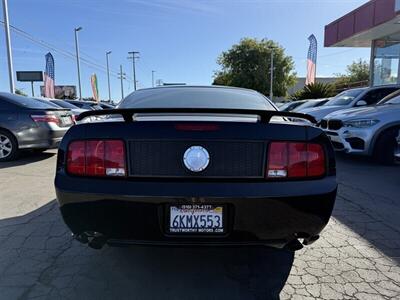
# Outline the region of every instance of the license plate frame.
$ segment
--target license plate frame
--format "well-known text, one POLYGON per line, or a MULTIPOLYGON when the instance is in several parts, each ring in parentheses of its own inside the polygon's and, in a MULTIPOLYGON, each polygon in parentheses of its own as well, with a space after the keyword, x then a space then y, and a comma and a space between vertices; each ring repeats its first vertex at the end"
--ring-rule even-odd
MULTIPOLYGON (((166 216, 165 225, 166 231, 169 235, 190 236, 196 236, 207 235, 212 236, 225 235, 227 232, 227 206, 220 204, 171 204, 166 206, 166 216), (209 216, 213 216, 219 215, 221 218, 221 223, 219 227, 217 223, 213 223, 217 226, 208 226, 210 222, 204 227, 200 227, 194 226, 183 228, 178 228, 173 226, 174 217, 183 214, 178 214, 172 210, 175 209, 184 210, 188 211, 184 215, 192 215, 194 220, 194 215, 199 216, 199 221, 202 215, 209 216), (222 211, 219 213, 214 210, 220 210, 222 211), (210 213, 210 211, 215 211, 214 213, 210 213)), ((207 224, 207 216, 205 220, 207 224)), ((212 221, 216 222, 216 218, 212 221)))

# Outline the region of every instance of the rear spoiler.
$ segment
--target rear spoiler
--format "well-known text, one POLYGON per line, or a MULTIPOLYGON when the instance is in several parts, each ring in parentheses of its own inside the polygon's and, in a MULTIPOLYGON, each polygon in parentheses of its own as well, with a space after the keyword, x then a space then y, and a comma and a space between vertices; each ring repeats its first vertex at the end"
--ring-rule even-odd
POLYGON ((306 114, 300 113, 277 111, 259 110, 237 109, 211 108, 131 108, 127 109, 108 109, 88 111, 81 113, 76 119, 76 121, 80 121, 87 117, 93 116, 116 115, 121 115, 125 122, 133 122, 133 115, 140 113, 184 113, 225 114, 232 114, 255 115, 259 115, 261 123, 269 123, 272 117, 284 117, 291 118, 308 120, 312 123, 316 124, 317 122, 314 117, 306 114))

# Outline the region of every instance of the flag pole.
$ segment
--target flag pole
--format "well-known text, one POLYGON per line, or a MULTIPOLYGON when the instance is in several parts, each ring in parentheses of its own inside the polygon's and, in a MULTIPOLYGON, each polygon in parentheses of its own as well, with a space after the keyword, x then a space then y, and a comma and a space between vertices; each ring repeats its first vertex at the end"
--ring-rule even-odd
POLYGON ((3 0, 3 5, 4 23, 5 27, 6 45, 7 51, 8 65, 9 75, 10 93, 14 93, 15 91, 14 71, 13 68, 12 48, 11 46, 10 27, 9 22, 8 5, 7 0, 3 0))

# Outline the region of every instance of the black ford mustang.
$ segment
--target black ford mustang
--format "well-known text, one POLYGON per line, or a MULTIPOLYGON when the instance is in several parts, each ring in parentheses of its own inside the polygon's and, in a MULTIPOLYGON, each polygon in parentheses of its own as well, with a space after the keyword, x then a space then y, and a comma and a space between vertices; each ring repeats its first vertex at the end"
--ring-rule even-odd
POLYGON ((205 245, 264 245, 297 250, 304 244, 309 244, 316 240, 331 216, 337 189, 334 154, 329 140, 321 129, 312 126, 313 118, 307 115, 278 111, 266 97, 252 90, 222 87, 198 87, 182 86, 139 90, 126 97, 116 109, 84 112, 77 120, 94 115, 105 115, 101 122, 85 123, 72 127, 62 141, 59 149, 55 182, 57 197, 64 220, 76 238, 94 248, 100 248, 105 244, 205 245))

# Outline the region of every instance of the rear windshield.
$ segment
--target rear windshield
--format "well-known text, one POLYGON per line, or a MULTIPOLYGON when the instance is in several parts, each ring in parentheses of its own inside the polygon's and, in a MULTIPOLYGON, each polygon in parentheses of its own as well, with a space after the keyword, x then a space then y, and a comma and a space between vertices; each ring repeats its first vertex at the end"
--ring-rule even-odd
POLYGON ((215 108, 238 109, 271 110, 276 110, 266 97, 254 91, 242 89, 203 87, 170 87, 166 88, 159 88, 139 90, 126 97, 118 106, 118 108, 215 108))
POLYGON ((73 109, 77 109, 78 107, 70 103, 60 100, 51 100, 52 103, 54 103, 59 106, 65 108, 73 109))
POLYGON ((40 101, 36 99, 33 99, 28 97, 10 94, 5 95, 1 93, 0 97, 9 102, 18 106, 31 109, 53 109, 58 106, 49 103, 44 102, 46 101, 40 101))
POLYGON ((348 90, 341 93, 336 96, 326 103, 326 106, 339 106, 344 105, 342 106, 348 105, 358 96, 365 90, 363 89, 351 89, 353 90, 348 90))

